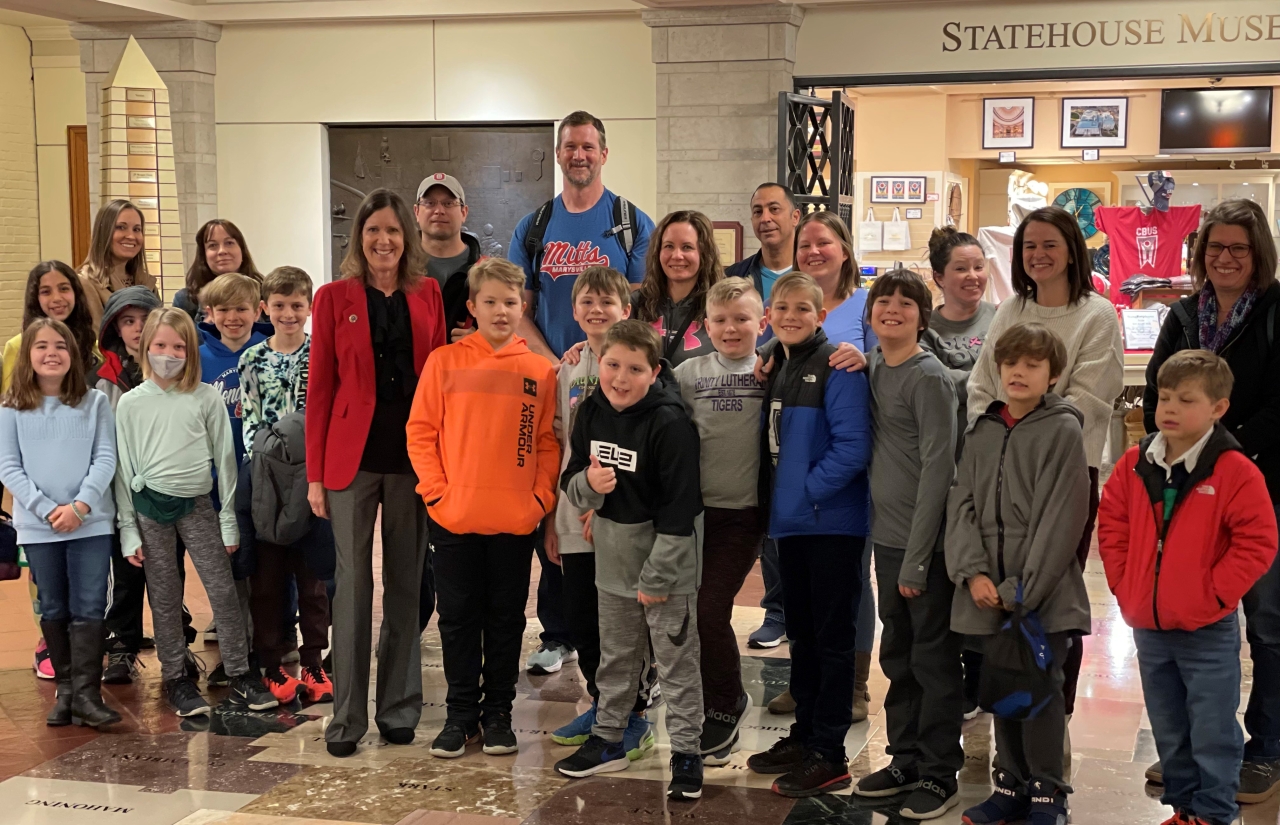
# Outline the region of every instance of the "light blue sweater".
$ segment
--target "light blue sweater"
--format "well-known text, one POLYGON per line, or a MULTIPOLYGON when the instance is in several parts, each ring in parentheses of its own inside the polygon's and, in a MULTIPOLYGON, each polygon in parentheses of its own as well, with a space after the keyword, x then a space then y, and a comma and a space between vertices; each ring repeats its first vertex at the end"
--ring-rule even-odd
POLYGON ((42 407, 24 412, 0 406, 0 481, 11 491, 15 504, 14 520, 19 542, 25 545, 112 534, 115 510, 111 487, 116 467, 115 424, 107 395, 91 388, 77 407, 66 406, 56 397, 45 397, 42 407), (83 524, 70 533, 56 533, 45 519, 56 507, 79 500, 91 508, 83 524))

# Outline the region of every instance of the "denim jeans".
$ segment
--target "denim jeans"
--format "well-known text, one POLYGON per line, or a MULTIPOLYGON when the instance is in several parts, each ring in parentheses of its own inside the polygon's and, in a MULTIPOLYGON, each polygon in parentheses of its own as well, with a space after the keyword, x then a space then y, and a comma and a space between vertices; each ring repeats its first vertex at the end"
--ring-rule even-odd
POLYGON ((778 559, 777 543, 770 537, 766 536, 763 541, 760 559, 761 571, 765 591, 760 604, 765 611, 765 623, 785 625, 785 613, 783 605, 783 591, 778 559))
MULTIPOLYGON (((1249 738, 1245 746, 1244 761, 1272 761, 1280 759, 1280 556, 1276 557, 1270 569, 1255 583, 1242 600, 1253 671, 1253 684, 1244 719, 1249 738)), ((1276 515, 1280 519, 1280 506, 1276 515)))
POLYGON ((1239 773, 1243 752, 1243 734, 1236 719, 1241 677, 1239 621, 1235 612, 1219 621, 1195 631, 1134 629, 1134 633, 1145 700, 1165 780, 1161 803, 1219 822, 1233 822, 1238 812, 1235 798, 1239 785, 1239 773))
POLYGON ((112 561, 112 535, 104 535, 59 541, 34 543, 24 545, 29 564, 37 579, 43 621, 66 621, 72 619, 99 622, 105 620, 108 586, 112 561))

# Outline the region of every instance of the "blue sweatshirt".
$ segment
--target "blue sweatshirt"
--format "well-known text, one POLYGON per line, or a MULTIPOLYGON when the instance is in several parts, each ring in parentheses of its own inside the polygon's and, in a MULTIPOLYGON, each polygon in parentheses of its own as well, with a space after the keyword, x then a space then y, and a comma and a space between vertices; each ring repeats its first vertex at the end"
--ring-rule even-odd
POLYGON ((242 463, 245 455, 242 427, 241 383, 239 369, 239 358, 251 347, 265 340, 271 333, 271 325, 255 323, 251 336, 241 349, 233 352, 221 340, 216 327, 206 322, 199 326, 202 340, 200 350, 202 383, 210 384, 221 396, 226 407, 232 428, 234 450, 238 467, 242 463))
POLYGON ((0 406, 0 481, 11 491, 15 504, 14 521, 19 542, 23 545, 61 541, 112 534, 114 527, 115 507, 110 488, 116 467, 115 425, 108 397, 98 390, 90 389, 77 407, 66 406, 56 397, 45 397, 41 407, 26 412, 0 406), (91 509, 78 529, 69 533, 56 533, 45 519, 56 507, 80 500, 91 509))

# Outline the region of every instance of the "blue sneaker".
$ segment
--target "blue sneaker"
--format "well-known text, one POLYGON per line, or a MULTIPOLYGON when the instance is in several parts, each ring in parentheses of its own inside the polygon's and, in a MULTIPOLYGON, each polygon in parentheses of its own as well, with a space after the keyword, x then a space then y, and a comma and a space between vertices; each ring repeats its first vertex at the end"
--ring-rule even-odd
POLYGON ((1022 786, 1011 774, 998 769, 995 773, 993 793, 987 800, 964 811, 962 815, 962 822, 966 825, 1002 825, 1007 822, 1014 822, 1026 819, 1030 812, 1031 799, 1022 786))
POLYGON ((629 719, 627 728, 624 734, 623 744, 628 760, 635 761, 643 757, 655 747, 656 741, 652 723, 638 714, 632 713, 629 719))
POLYGON ((578 746, 584 744, 589 737, 596 720, 597 705, 593 703, 589 709, 567 724, 555 730, 552 734, 553 741, 557 744, 567 746, 578 746))
POLYGON ((766 620, 761 627, 749 635, 748 642, 748 647, 754 649, 769 649, 778 647, 786 638, 784 624, 766 620))

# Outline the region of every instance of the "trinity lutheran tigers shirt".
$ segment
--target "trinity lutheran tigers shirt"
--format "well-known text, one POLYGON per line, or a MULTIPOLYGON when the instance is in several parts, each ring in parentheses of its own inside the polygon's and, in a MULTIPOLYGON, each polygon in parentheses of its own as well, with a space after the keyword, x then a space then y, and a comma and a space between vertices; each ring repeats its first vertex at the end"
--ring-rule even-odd
POLYGON ((1153 210, 1147 215, 1138 207, 1099 207, 1094 211, 1097 227, 1108 235, 1111 247, 1110 284, 1112 303, 1127 307, 1131 300, 1119 290, 1121 285, 1136 273, 1157 278, 1171 279, 1179 275, 1183 240, 1200 225, 1201 206, 1171 206, 1168 212, 1153 210))
POLYGON ((758 505, 760 411, 765 389, 754 377, 755 353, 744 359, 730 359, 716 352, 680 363, 674 370, 684 401, 689 408, 700 439, 701 489, 705 506, 728 509, 744 509, 758 505))
POLYGON ((607 189, 594 207, 582 213, 569 213, 559 195, 555 199, 551 216, 543 240, 544 248, 538 273, 534 271, 525 247, 525 240, 537 211, 525 216, 516 227, 510 245, 510 259, 526 272, 526 288, 533 289, 536 277, 540 289, 534 321, 557 358, 576 343, 585 340, 585 335, 572 316, 572 288, 578 274, 593 265, 609 266, 624 274, 630 282, 637 284, 643 279, 646 253, 654 224, 650 218, 634 206, 634 242, 629 256, 625 255, 618 235, 607 234, 614 228, 613 209, 616 196, 607 189))

